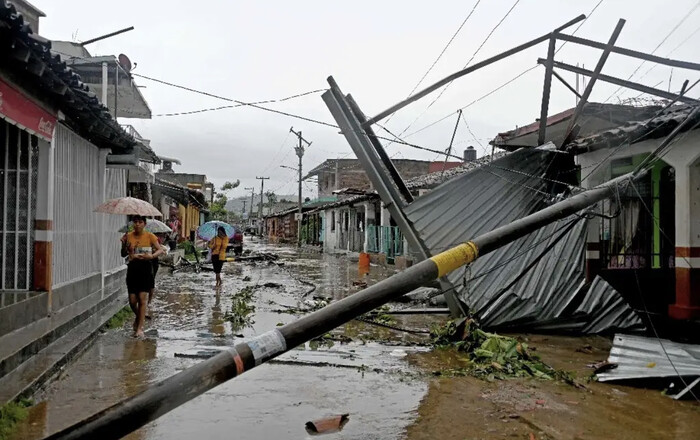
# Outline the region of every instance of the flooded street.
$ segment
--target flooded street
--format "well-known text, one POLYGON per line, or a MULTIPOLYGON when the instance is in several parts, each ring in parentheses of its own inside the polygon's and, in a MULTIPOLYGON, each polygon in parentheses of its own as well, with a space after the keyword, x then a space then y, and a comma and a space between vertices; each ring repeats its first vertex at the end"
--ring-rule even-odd
MULTIPOLYGON (((429 350, 425 344, 429 325, 447 319, 446 315, 394 315, 388 325, 416 332, 403 332, 355 320, 314 341, 305 344, 202 395, 129 435, 127 439, 258 438, 310 439, 305 427, 307 422, 348 413, 349 420, 341 431, 324 435, 327 439, 425 439, 440 438, 457 440, 467 438, 489 439, 624 438, 694 439, 700 428, 700 404, 673 400, 656 390, 592 382, 590 365, 605 359, 610 349, 610 337, 572 337, 548 335, 513 335, 531 345, 549 365, 572 374, 581 386, 576 387, 559 380, 550 381, 524 377, 490 381, 456 373, 465 363, 465 354, 451 349, 429 350)), ((145 341, 130 337, 131 315, 121 328, 106 330, 37 397, 28 417, 19 427, 13 439, 38 439, 66 427, 192 365, 226 347, 289 322, 330 301, 349 295, 392 274, 393 270, 373 265, 368 276, 358 274, 357 263, 343 256, 324 255, 293 247, 273 246, 246 239, 246 247, 256 252, 274 253, 279 259, 271 261, 238 261, 224 264, 224 288, 216 290, 213 272, 172 271, 162 266, 145 341)), ((405 304, 392 304, 393 308, 405 308, 405 304)))
MULTIPOLYGON (((37 396, 29 417, 17 432, 16 438, 40 438, 57 431, 194 364, 222 347, 231 346, 245 338, 259 334, 291 321, 327 300, 339 299, 360 289, 357 263, 346 258, 300 251, 292 247, 268 246, 246 238, 247 249, 273 252, 281 257, 275 262, 233 262, 224 264, 224 288, 215 290, 213 272, 179 271, 172 275, 167 267, 161 267, 152 308, 153 319, 147 325, 147 340, 130 338, 131 315, 122 328, 106 331, 42 393, 37 396), (242 293, 253 298, 245 307, 251 313, 244 319, 231 318, 232 306, 240 311, 242 293)), ((414 419, 421 399, 427 391, 427 384, 407 362, 407 354, 427 350, 414 344, 425 335, 411 335, 353 320, 319 341, 313 341, 200 396, 129 436, 133 439, 190 439, 202 434, 211 439, 230 438, 233 432, 239 438, 308 438, 305 422, 336 415, 349 414, 349 421, 341 432, 324 436, 328 438, 360 439, 375 438, 388 439, 401 438, 406 428, 414 419)), ((394 325, 425 330, 437 317, 425 315, 398 316, 394 325)), ((364 281, 370 284, 391 274, 387 269, 373 266, 364 281)))

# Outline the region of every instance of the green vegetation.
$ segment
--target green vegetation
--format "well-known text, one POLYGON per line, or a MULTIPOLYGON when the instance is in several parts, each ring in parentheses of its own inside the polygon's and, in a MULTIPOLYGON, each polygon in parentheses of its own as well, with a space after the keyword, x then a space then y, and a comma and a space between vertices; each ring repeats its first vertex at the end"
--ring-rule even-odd
POLYGON ((387 313, 390 311, 390 307, 385 305, 384 305, 369 312, 365 314, 360 316, 360 320, 365 320, 391 326, 396 324, 395 318, 387 313))
POLYGON ((236 332, 246 327, 250 326, 255 323, 251 315, 255 312, 256 308, 251 302, 253 298, 255 287, 253 286, 247 286, 232 295, 232 303, 231 310, 226 312, 224 319, 231 323, 232 331, 236 332))
POLYGON ((225 206, 228 200, 228 192, 236 188, 240 185, 240 179, 235 182, 226 181, 216 193, 215 200, 210 205, 210 214, 211 220, 226 220, 232 216, 237 217, 238 213, 228 212, 226 211, 225 206))
POLYGON ((129 306, 126 306, 121 309, 113 316, 108 320, 106 324, 106 328, 109 329, 121 328, 127 320, 133 316, 131 310, 129 306))
POLYGON ((465 367, 440 371, 435 374, 456 376, 463 375, 470 375, 488 380, 504 379, 512 377, 532 377, 548 380, 560 380, 579 387, 571 373, 556 370, 541 361, 537 355, 531 353, 526 343, 522 342, 515 338, 487 332, 480 329, 475 320, 463 318, 457 321, 449 321, 445 324, 434 326, 431 330, 432 344, 439 348, 453 348, 469 355, 462 360, 466 363, 465 367))
POLYGON ((18 401, 7 403, 6 405, 0 406, 0 439, 8 439, 16 427, 16 425, 28 416, 28 407, 32 406, 33 402, 28 399, 19 399, 18 401))

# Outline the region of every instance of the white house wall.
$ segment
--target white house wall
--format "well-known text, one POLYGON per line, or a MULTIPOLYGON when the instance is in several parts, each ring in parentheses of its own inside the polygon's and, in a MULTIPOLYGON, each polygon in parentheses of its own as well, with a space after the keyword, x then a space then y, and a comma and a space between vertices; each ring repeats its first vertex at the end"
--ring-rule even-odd
MULTIPOLYGON (((128 221, 127 216, 111 215, 102 214, 104 225, 103 239, 104 259, 104 270, 107 272, 111 271, 124 265, 124 260, 121 256, 120 251, 121 245, 119 240, 122 234, 118 232, 128 221)), ((122 197, 126 197, 127 177, 128 171, 123 169, 107 169, 105 175, 105 200, 122 197)))
POLYGON ((94 208, 102 202, 102 182, 104 178, 104 158, 99 149, 61 124, 57 124, 55 135, 53 141, 55 152, 54 197, 54 231, 52 276, 54 287, 101 271, 100 249, 101 243, 100 231, 102 214, 93 212, 94 208))

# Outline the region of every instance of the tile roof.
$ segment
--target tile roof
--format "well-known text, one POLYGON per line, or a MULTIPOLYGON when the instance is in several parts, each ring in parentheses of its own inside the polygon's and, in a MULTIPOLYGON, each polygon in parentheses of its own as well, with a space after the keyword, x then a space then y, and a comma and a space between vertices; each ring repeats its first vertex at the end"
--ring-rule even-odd
MULTIPOLYGON (((696 106, 683 104, 672 106, 662 114, 645 120, 627 122, 617 127, 601 131, 593 135, 584 138, 580 138, 569 144, 564 148, 574 155, 605 148, 614 148, 627 143, 631 144, 650 139, 665 137, 679 124, 685 120, 696 106)), ((700 120, 700 115, 696 115, 697 121, 691 121, 686 130, 695 129, 700 120)))
POLYGON ((43 101, 54 106, 66 116, 65 123, 86 139, 101 148, 111 148, 117 153, 131 153, 136 143, 135 139, 124 131, 79 76, 69 68, 59 55, 51 55, 51 42, 35 34, 13 5, 0 0, 0 57, 0 67, 10 78, 24 89, 34 93, 43 101))

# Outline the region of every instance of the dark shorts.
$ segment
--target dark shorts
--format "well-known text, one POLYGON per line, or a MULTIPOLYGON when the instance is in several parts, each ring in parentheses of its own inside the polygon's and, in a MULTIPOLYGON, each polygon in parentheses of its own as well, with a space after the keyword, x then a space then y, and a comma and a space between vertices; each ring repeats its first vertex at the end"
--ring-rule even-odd
POLYGON ((220 259, 218 255, 213 255, 212 258, 212 263, 214 270, 215 274, 220 274, 224 261, 220 259))
POLYGON ((137 294, 141 292, 148 292, 154 287, 154 282, 153 265, 151 261, 132 260, 128 265, 126 280, 127 286, 127 290, 129 294, 137 294))

